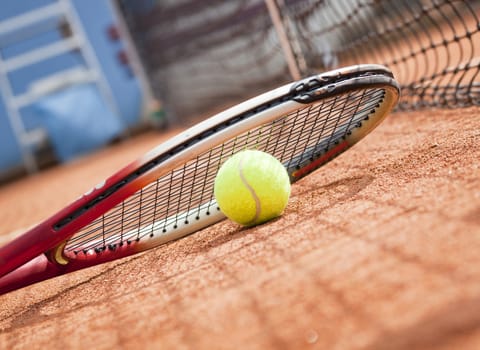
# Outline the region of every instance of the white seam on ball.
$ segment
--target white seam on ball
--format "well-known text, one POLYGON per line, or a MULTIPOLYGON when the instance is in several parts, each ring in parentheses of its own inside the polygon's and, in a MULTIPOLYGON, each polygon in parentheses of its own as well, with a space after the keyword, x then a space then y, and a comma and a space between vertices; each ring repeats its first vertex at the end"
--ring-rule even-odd
POLYGON ((247 188, 251 194, 255 202, 256 209, 254 218, 250 221, 247 224, 247 225, 255 223, 258 219, 260 215, 261 209, 261 204, 259 199, 254 189, 249 184, 244 176, 243 171, 243 165, 242 167, 243 158, 240 158, 240 160, 238 166, 240 177, 243 183, 247 188))

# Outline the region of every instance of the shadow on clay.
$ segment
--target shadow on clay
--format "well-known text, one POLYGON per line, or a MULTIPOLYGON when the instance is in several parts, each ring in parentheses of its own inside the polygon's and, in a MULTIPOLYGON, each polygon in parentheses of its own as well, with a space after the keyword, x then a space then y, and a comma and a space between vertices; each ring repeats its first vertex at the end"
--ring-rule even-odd
MULTIPOLYGON (((312 196, 312 200, 309 200, 309 205, 315 207, 317 212, 322 212, 326 207, 331 207, 339 203, 351 200, 374 181, 374 177, 370 175, 365 176, 358 176, 346 178, 335 181, 323 186, 317 186, 303 185, 301 190, 296 191, 294 196, 291 201, 298 197, 303 197, 307 195, 312 196), (318 195, 328 199, 328 205, 321 205, 319 201, 312 203, 318 195)), ((223 222, 216 225, 224 225, 227 230, 233 228, 233 230, 225 233, 211 240, 203 241, 199 243, 193 253, 205 252, 229 242, 239 239, 243 239, 248 234, 257 234, 252 227, 242 227, 238 225, 234 226, 233 225, 223 222)), ((294 210, 297 214, 306 213, 300 216, 297 220, 302 220, 302 217, 311 217, 311 211, 299 205, 294 210)), ((259 228, 271 225, 283 218, 279 217, 254 227, 259 228)))
POLYGON ((332 205, 349 200, 370 185, 376 177, 369 175, 365 175, 363 176, 355 176, 337 180, 326 185, 317 187, 318 186, 301 186, 302 190, 296 191, 296 196, 302 196, 308 193, 319 193, 334 200, 328 204, 332 205))
POLYGON ((14 329, 33 326, 53 317, 62 317, 66 314, 71 313, 79 309, 90 306, 94 306, 100 303, 98 299, 83 303, 79 303, 74 307, 69 307, 62 309, 56 313, 45 315, 42 312, 43 307, 47 306, 61 298, 71 291, 75 291, 84 286, 89 286, 94 281, 102 278, 106 274, 116 270, 119 266, 126 265, 132 260, 140 259, 142 255, 140 255, 121 262, 111 267, 85 279, 77 284, 61 289, 47 298, 30 304, 26 304, 23 310, 17 310, 13 313, 6 315, 0 319, 0 322, 9 320, 9 326, 2 329, 0 329, 0 334, 9 332, 14 329))
MULTIPOLYGON (((295 192, 295 198, 299 197, 303 197, 307 195, 321 196, 328 199, 328 204, 323 206, 318 202, 309 204, 315 206, 317 211, 321 211, 336 204, 350 200, 356 195, 364 189, 374 180, 373 176, 368 175, 366 176, 359 176, 341 179, 322 186, 303 185, 301 190, 295 192)), ((0 321, 4 321, 10 318, 10 326, 0 331, 0 334, 8 332, 12 329, 27 326, 41 322, 53 315, 45 316, 41 314, 42 307, 49 304, 68 291, 77 289, 84 285, 90 284, 94 280, 100 278, 109 270, 100 272, 98 275, 93 276, 82 282, 59 292, 46 299, 29 306, 28 310, 23 310, 15 315, 8 315, 4 317, 0 321)), ((222 225, 225 229, 223 234, 212 240, 201 240, 195 245, 196 249, 192 250, 191 253, 204 253, 228 242, 232 242, 238 239, 244 239, 246 235, 255 235, 255 240, 262 239, 263 235, 259 238, 257 232, 251 228, 233 225, 226 220, 216 225, 222 225)), ((279 217, 261 225, 255 226, 255 228, 259 228, 274 224, 283 218, 279 217)), ((76 309, 91 305, 89 303, 79 305, 64 312, 71 312, 76 309)), ((294 211, 298 213, 308 212, 305 208, 299 207, 294 211)), ((117 265, 113 266, 110 270, 116 269, 120 265, 127 264, 128 260, 117 265)), ((250 240, 240 246, 254 243, 250 240)), ((296 220, 302 220, 302 214, 296 220)), ((53 316, 62 316, 61 312, 53 316)), ((142 258, 139 256, 132 259, 142 258)), ((92 301, 93 304, 99 301, 92 301)))

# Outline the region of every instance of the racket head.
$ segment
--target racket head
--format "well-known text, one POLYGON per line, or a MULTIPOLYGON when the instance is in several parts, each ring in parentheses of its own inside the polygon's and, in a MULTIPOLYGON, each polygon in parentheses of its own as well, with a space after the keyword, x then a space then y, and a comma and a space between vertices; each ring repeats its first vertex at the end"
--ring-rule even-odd
POLYGON ((320 74, 281 87, 244 102, 198 124, 159 146, 93 188, 75 202, 0 250, 0 257, 5 263, 0 268, 0 276, 25 263, 39 254, 46 252, 50 260, 68 271, 133 254, 184 236, 219 221, 224 218, 213 197, 213 184, 217 170, 232 154, 247 148, 265 151, 277 157, 286 167, 292 182, 297 181, 345 151, 373 130, 394 107, 398 101, 400 90, 390 71, 380 65, 357 65, 320 74))

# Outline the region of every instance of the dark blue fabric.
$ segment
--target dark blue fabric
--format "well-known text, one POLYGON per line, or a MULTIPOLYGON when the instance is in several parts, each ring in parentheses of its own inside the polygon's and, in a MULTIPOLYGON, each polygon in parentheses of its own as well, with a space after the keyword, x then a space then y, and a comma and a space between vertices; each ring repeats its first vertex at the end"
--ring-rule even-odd
POLYGON ((59 160, 68 161, 78 156, 90 152, 103 146, 121 133, 123 129, 122 123, 118 119, 106 105, 95 86, 91 84, 85 84, 71 87, 50 95, 35 103, 34 108, 35 112, 43 121, 59 160))

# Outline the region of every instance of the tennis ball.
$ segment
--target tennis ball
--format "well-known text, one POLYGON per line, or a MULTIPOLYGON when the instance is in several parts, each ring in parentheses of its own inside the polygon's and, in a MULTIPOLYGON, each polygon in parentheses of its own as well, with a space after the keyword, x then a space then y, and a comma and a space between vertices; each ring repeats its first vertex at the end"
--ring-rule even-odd
POLYGON ((270 154, 255 150, 246 150, 235 154, 222 165, 217 174, 214 186, 214 194, 221 211, 230 219, 245 226, 251 226, 263 223, 282 214, 288 202, 290 194, 290 182, 288 173, 282 163, 270 154))

